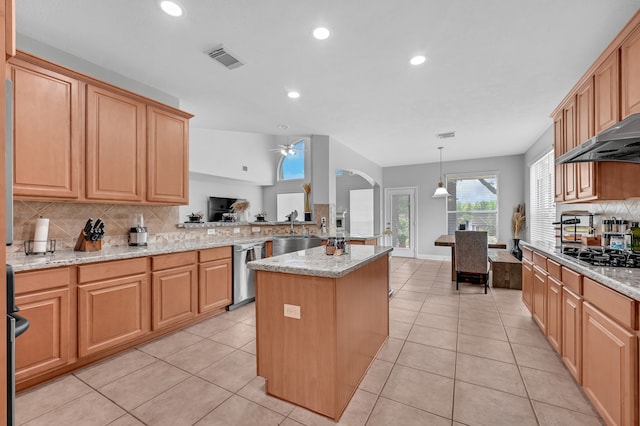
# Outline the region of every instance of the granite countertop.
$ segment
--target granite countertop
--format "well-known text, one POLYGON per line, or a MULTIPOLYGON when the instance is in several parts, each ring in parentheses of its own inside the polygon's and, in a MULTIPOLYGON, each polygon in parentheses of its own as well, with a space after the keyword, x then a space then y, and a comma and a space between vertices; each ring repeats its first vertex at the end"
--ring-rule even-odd
POLYGON ((158 243, 151 243, 145 247, 127 246, 109 247, 95 252, 82 252, 70 250, 57 250, 54 254, 40 255, 11 254, 7 256, 6 262, 12 265, 15 272, 81 264, 133 258, 212 248, 230 246, 235 244, 270 241, 273 237, 245 237, 211 241, 193 241, 158 243))
MULTIPOLYGON (((286 221, 267 221, 261 222, 255 221, 251 222, 241 221, 236 222, 186 222, 177 224, 176 227, 179 228, 191 229, 196 228, 208 228, 225 227, 248 226, 290 226, 292 222, 286 221)), ((313 221, 294 221, 294 226, 307 225, 305 226, 318 225, 313 221)))
POLYGON ((334 278, 342 277, 392 251, 392 247, 379 246, 349 245, 349 253, 338 256, 326 255, 324 246, 258 260, 252 261, 247 264, 250 269, 257 270, 334 278))
POLYGON ((640 269, 617 267, 609 267, 593 266, 567 255, 562 254, 559 249, 552 244, 541 242, 529 242, 521 241, 520 244, 531 249, 538 251, 555 261, 570 268, 575 271, 600 283, 633 299, 640 301, 640 269))

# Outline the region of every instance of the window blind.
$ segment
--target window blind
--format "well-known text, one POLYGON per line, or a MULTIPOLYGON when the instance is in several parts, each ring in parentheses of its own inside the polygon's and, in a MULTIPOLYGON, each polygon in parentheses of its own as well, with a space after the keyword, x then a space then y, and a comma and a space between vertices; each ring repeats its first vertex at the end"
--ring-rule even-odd
POLYGON ((535 241, 548 242, 555 245, 555 231, 552 222, 554 222, 556 216, 554 198, 554 158, 552 150, 530 166, 530 199, 528 212, 529 220, 530 241, 535 242, 535 241))

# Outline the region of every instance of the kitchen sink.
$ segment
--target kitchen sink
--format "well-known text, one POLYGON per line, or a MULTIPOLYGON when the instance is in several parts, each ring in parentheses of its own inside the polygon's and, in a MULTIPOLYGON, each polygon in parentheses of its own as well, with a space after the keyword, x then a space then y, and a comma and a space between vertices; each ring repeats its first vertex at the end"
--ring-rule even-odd
POLYGON ((273 246, 272 251, 274 256, 297 251, 320 246, 322 241, 321 237, 305 235, 278 235, 272 237, 272 244, 273 246))

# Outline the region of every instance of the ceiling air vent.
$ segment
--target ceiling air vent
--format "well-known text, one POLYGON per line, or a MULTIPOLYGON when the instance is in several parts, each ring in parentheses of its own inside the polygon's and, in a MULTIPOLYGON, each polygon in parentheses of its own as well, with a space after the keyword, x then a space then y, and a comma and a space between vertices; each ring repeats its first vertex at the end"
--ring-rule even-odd
POLYGON ((219 46, 208 52, 207 51, 207 55, 224 66, 228 69, 235 69, 245 64, 234 55, 224 48, 223 45, 219 45, 219 46))
POLYGON ((440 133, 439 132, 436 136, 440 139, 443 139, 455 137, 455 131, 452 132, 440 133))

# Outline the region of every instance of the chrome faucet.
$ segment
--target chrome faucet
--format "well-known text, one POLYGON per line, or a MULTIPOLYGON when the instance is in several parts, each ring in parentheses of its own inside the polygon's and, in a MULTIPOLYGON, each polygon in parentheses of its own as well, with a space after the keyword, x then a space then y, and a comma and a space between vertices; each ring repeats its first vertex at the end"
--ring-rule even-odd
POLYGON ((293 225, 295 220, 298 216, 298 214, 297 210, 295 210, 290 213, 290 214, 286 216, 288 220, 289 221, 290 221, 291 230, 290 231, 291 234, 294 234, 294 229, 293 225))

